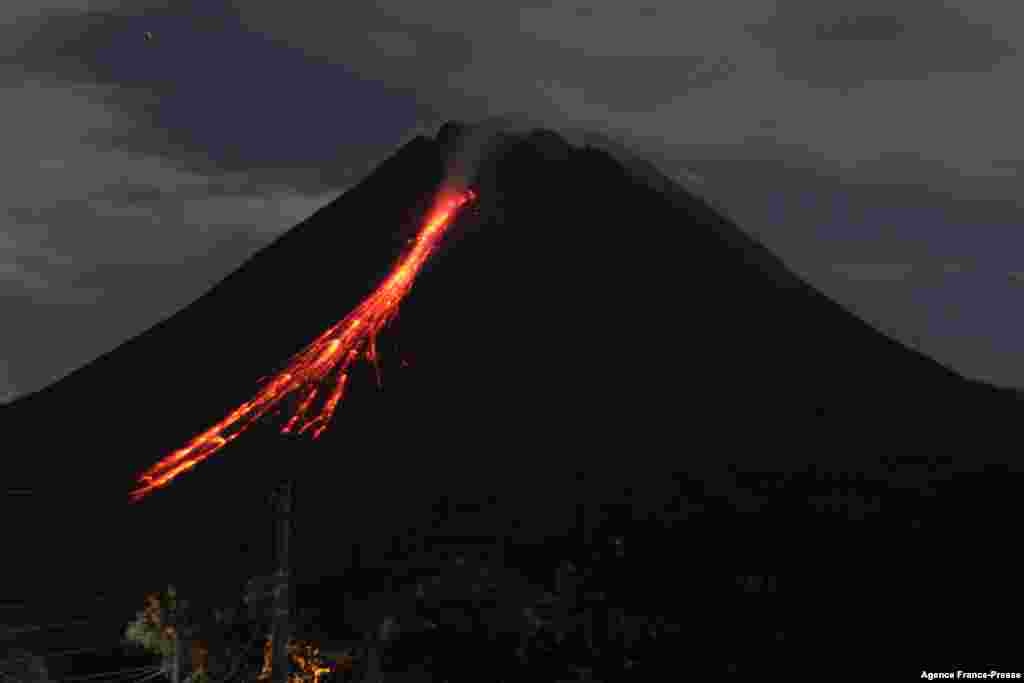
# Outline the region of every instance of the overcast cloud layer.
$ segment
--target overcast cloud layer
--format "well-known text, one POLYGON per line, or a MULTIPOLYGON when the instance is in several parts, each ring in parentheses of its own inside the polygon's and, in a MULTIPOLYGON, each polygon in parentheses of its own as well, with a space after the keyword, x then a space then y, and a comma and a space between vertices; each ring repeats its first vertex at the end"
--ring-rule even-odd
POLYGON ((2 201, 7 212, 0 257, 4 318, 16 323, 0 342, 10 392, 34 389, 186 304, 260 245, 334 196, 410 135, 449 119, 521 114, 557 128, 592 129, 617 137, 693 187, 694 179, 749 230, 816 284, 880 326, 969 375, 1024 387, 1024 330, 1018 312, 1022 298, 1021 170, 1020 9, 1003 0, 814 2, 792 0, 709 3, 468 3, 459 1, 358 3, 292 2, 176 3, 173 11, 148 2, 19 2, 0 6, 3 100, 16 103, 3 132, 5 176, 16 180, 2 201), (88 319, 94 328, 71 348, 59 338, 88 319))

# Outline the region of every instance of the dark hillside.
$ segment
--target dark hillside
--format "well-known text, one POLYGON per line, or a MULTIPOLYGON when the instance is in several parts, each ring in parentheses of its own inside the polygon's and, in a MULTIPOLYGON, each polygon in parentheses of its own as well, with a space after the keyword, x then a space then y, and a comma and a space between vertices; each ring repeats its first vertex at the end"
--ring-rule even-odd
MULTIPOLYGON (((481 200, 460 217, 442 251, 430 262, 382 342, 384 391, 376 391, 370 369, 358 373, 331 429, 317 443, 285 443, 271 426, 257 429, 136 507, 126 503, 134 475, 251 396, 257 382, 347 312, 384 276, 440 185, 459 126, 448 125, 437 140, 417 138, 385 162, 374 174, 277 240, 189 307, 52 386, 0 410, 9 478, 47 494, 44 502, 12 502, 9 542, 26 559, 12 568, 11 580, 36 587, 50 580, 87 590, 122 588, 126 594, 168 579, 216 593, 265 570, 266 555, 251 549, 267 528, 261 502, 271 481, 288 473, 300 478, 298 562, 308 577, 338 574, 347 564, 349 543, 382 538, 419 523, 439 495, 477 499, 493 493, 501 520, 520 519, 520 527, 477 529, 524 542, 562 533, 572 525, 576 500, 595 506, 633 488, 632 513, 676 519, 682 573, 713 557, 715 566, 773 565, 788 580, 790 608, 823 600, 803 624, 842 618, 829 642, 896 636, 912 628, 880 614, 934 608, 935 591, 1012 601, 1006 569, 959 560, 951 549, 1005 553, 1012 523, 1006 499, 1019 474, 1003 444, 1021 409, 1018 395, 970 381, 880 333, 800 280, 726 218, 681 188, 655 188, 598 148, 572 148, 550 133, 504 137, 473 182, 481 200), (853 625, 870 616, 876 632, 853 625)), ((922 642, 952 636, 922 623, 922 642)), ((810 629, 806 647, 822 636, 810 629)))

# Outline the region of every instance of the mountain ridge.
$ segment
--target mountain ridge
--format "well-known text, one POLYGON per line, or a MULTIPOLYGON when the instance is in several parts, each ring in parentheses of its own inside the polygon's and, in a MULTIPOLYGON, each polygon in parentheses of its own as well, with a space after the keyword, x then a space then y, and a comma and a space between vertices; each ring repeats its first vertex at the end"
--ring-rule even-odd
MULTIPOLYGON (((246 261, 189 304, 40 390, 14 398, 0 407, 14 407, 33 401, 35 397, 48 394, 68 381, 74 382, 79 374, 96 372, 94 365, 104 363, 107 358, 155 333, 194 305, 200 304, 221 288, 228 286, 252 268, 266 250, 284 242, 292 241, 334 205, 334 200, 320 208, 249 257, 246 261)), ((587 147, 609 155, 624 166, 633 177, 682 203, 695 201, 723 223, 732 223, 723 208, 683 187, 664 174, 654 165, 632 154, 625 146, 603 135, 589 133, 582 136, 587 147)), ((750 263, 772 275, 778 283, 801 289, 813 288, 789 268, 784 262, 740 228, 732 224, 734 229, 720 232, 725 240, 743 253, 750 263)), ((441 126, 434 139, 420 134, 414 137, 393 155, 384 159, 378 171, 400 163, 405 155, 415 148, 422 148, 435 144, 441 147, 442 165, 447 165, 457 140, 472 125, 450 120, 441 126)), ((555 138, 567 149, 571 144, 557 132, 538 128, 529 130, 533 142, 538 134, 555 138)), ((406 228, 392 246, 397 249, 414 231, 415 225, 406 219, 406 228)), ((967 381, 1001 390, 1005 388, 990 383, 965 377, 947 366, 936 361, 939 365, 967 381)), ((516 134, 501 132, 499 127, 498 136, 513 140, 516 134)), ((378 174, 372 173, 352 190, 357 189, 378 174)), ((1013 389, 1006 389, 1008 393, 1020 396, 1024 393, 1013 389)), ((830 298, 837 305, 854 315, 853 311, 830 298)), ((417 208, 421 211, 426 202, 421 198, 417 208)), ((383 277, 387 269, 381 269, 378 277, 383 277)))

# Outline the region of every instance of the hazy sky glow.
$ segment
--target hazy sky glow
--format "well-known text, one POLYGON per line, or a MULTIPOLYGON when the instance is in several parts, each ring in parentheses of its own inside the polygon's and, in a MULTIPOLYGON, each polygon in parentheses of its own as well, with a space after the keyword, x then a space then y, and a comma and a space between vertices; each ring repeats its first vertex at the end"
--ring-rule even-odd
POLYGON ((1024 387, 1024 328, 1016 311, 1024 295, 1019 171, 1022 161, 1019 45, 1024 41, 1016 4, 992 0, 865 2, 752 1, 725 3, 544 3, 386 2, 113 2, 13 0, 0 5, 0 95, 5 103, 3 225, 0 231, 0 397, 35 390, 184 306, 269 240, 338 194, 408 137, 448 119, 523 113, 556 128, 590 128, 621 139, 670 173, 702 176, 702 188, 814 283, 879 325, 969 375, 1024 387))

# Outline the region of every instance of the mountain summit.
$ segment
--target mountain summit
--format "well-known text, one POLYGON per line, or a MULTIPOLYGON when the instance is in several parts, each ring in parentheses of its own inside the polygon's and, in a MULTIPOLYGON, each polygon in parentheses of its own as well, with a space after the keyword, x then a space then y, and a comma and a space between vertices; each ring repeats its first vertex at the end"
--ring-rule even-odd
MULTIPOLYGON (((69 558, 76 558, 76 584, 106 586, 163 580, 240 581, 261 570, 236 552, 239 538, 263 537, 262 502, 270 482, 288 473, 299 478, 300 556, 308 571, 329 574, 342 569, 348 542, 374 539, 415 523, 439 494, 471 498, 493 494, 520 538, 536 537, 570 525, 576 498, 594 503, 632 487, 639 510, 661 515, 682 500, 728 501, 728 510, 769 505, 761 518, 781 520, 772 535, 778 548, 801 548, 811 532, 842 543, 853 533, 798 506, 806 491, 786 498, 786 481, 810 468, 863 481, 900 478, 905 489, 927 490, 954 472, 1000 461, 1005 455, 993 445, 1020 413, 1018 394, 970 381, 878 332, 790 272, 782 262, 709 204, 648 168, 642 172, 596 146, 574 146, 552 131, 507 132, 478 143, 470 126, 452 122, 433 138, 415 137, 357 185, 278 238, 188 307, 53 385, 0 409, 7 476, 16 486, 34 486, 39 501, 16 501, 22 520, 8 542, 25 553, 11 581, 64 583, 69 558), (284 440, 272 422, 251 432, 137 506, 126 504, 134 476, 253 396, 258 378, 269 375, 364 298, 388 271, 453 168, 479 193, 416 282, 395 323, 381 338, 383 389, 377 390, 370 367, 357 372, 329 430, 316 442, 284 440), (752 472, 782 477, 772 497, 740 483, 752 472)), ((873 492, 892 521, 911 512, 884 486, 873 492)), ((999 520, 976 508, 968 513, 991 534, 999 520)))

